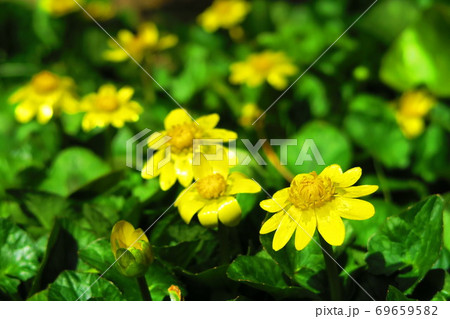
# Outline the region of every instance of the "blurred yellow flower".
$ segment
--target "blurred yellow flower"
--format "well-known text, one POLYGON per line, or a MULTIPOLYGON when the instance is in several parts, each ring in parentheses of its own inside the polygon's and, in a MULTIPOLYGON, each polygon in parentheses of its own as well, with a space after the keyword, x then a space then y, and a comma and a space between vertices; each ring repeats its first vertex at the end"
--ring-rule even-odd
POLYGON ((212 5, 199 15, 198 20, 199 24, 208 32, 213 32, 220 28, 231 29, 242 22, 250 10, 250 3, 240 0, 215 0, 212 5))
POLYGON ((153 261, 154 257, 152 251, 151 246, 146 235, 140 228, 136 229, 129 223, 123 220, 115 224, 112 230, 110 239, 111 245, 111 249, 117 262, 115 263, 117 269, 124 275, 130 277, 135 277, 144 275, 149 266, 153 261))
POLYGON ((240 84, 245 83, 251 87, 256 87, 261 85, 265 81, 278 90, 284 89, 288 85, 286 77, 293 75, 297 72, 297 67, 290 62, 283 52, 263 51, 265 52, 250 55, 245 61, 241 62, 233 63, 230 68, 231 69, 230 82, 234 84, 240 84))
POLYGON ((235 197, 236 194, 243 193, 255 193, 261 190, 260 186, 253 180, 238 172, 229 173, 229 162, 225 152, 223 152, 223 159, 215 161, 207 161, 203 155, 200 155, 199 165, 193 165, 194 176, 196 183, 182 192, 178 197, 175 203, 183 220, 189 224, 194 215, 198 212, 198 218, 200 223, 205 227, 217 227, 219 221, 223 224, 231 227, 235 226, 240 222, 241 214, 241 208, 235 197))
POLYGON ((116 13, 117 10, 112 1, 108 0, 100 0, 96 1, 91 1, 86 4, 85 8, 88 13, 97 20, 101 20, 102 21, 108 20, 114 17, 116 13))
MULTIPOLYGON (((163 36, 160 36, 156 25, 152 23, 144 23, 139 26, 137 34, 136 36, 131 32, 127 30, 120 30, 117 36, 118 42, 136 61, 141 62, 146 53, 152 53, 164 50, 169 48, 175 46, 178 41, 176 36, 171 34, 163 36)), ((117 45, 113 40, 109 41, 110 50, 103 53, 106 60, 117 62, 123 61, 129 58, 123 49, 117 46, 117 45)))
POLYGON ((19 103, 15 110, 15 116, 18 121, 22 123, 28 122, 36 116, 39 123, 44 124, 48 122, 54 115, 63 111, 70 113, 75 113, 77 106, 77 102, 73 95, 74 83, 72 79, 67 77, 61 77, 48 71, 43 71, 33 76, 31 82, 18 90, 9 98, 9 103, 19 103))
POLYGON ((131 100, 134 93, 134 90, 130 87, 126 86, 118 90, 111 84, 107 84, 100 87, 97 93, 93 93, 89 94, 83 98, 80 104, 80 111, 86 112, 82 122, 82 127, 85 131, 89 131, 97 127, 104 127, 110 125, 118 128, 123 127, 125 122, 137 122, 140 114, 143 110, 139 103, 131 100))
POLYGON ((247 127, 251 126, 254 121, 262 114, 262 111, 256 104, 252 103, 248 103, 243 106, 241 111, 241 115, 239 119, 239 124, 244 127, 247 127))
POLYGON ((356 198, 374 193, 379 187, 375 185, 352 186, 359 180, 362 172, 360 167, 353 168, 343 173, 339 165, 334 164, 325 168, 318 176, 315 172, 307 174, 299 174, 292 181, 290 187, 282 189, 274 194, 272 199, 265 200, 260 203, 261 208, 275 214, 264 223, 260 231, 261 235, 276 231, 272 245, 274 250, 279 250, 285 246, 295 232, 295 246, 297 250, 302 250, 310 241, 315 232, 316 225, 320 234, 329 244, 338 246, 343 243, 345 235, 345 227, 341 218, 356 220, 364 220, 374 216, 375 210, 372 204, 356 198))
MULTIPOLYGON (((79 5, 73 0, 40 0, 40 2, 41 8, 50 14, 57 17, 65 15, 71 13, 80 9, 79 5)), ((84 5, 85 1, 86 0, 77 0, 78 3, 82 6, 84 5)))
POLYGON ((420 90, 415 91, 410 91, 403 94, 398 101, 398 106, 396 112, 396 119, 405 137, 412 139, 420 135, 424 130, 425 123, 423 118, 427 115, 436 102, 434 98, 430 96, 427 92, 420 90))
POLYGON ((164 120, 165 131, 158 133, 154 133, 149 139, 148 147, 158 151, 148 161, 144 166, 141 173, 142 177, 146 179, 150 179, 159 176, 160 186, 162 190, 167 190, 173 186, 177 179, 185 187, 191 184, 193 177, 192 163, 193 161, 193 139, 219 139, 224 142, 236 139, 238 134, 229 130, 215 128, 219 120, 219 114, 212 114, 200 117, 194 122, 184 110, 177 109, 170 112, 164 120), (161 167, 157 167, 166 159, 166 151, 170 146, 170 161, 161 167), (169 137, 168 141, 162 145, 156 146, 160 140, 165 137, 169 137))

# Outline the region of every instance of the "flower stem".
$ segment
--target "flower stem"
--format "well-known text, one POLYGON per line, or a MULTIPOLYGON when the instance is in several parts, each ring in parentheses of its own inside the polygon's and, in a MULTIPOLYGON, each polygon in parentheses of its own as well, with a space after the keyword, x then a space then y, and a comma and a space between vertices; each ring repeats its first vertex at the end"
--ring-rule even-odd
POLYGON ((137 280, 142 297, 143 300, 146 301, 152 301, 152 300, 147 283, 144 275, 140 277, 138 277, 137 280))
POLYGON ((265 143, 262 145, 262 149, 268 159, 277 171, 282 175, 284 179, 290 183, 293 180, 294 176, 286 167, 282 165, 279 158, 277 154, 269 143, 265 133, 264 126, 264 119, 262 119, 255 125, 255 129, 260 139, 266 139, 265 143))
POLYGON ((322 248, 322 252, 324 257, 328 279, 330 287, 330 293, 332 301, 337 301, 342 300, 342 290, 341 283, 339 277, 339 272, 335 261, 333 255, 333 250, 331 246, 326 242, 319 233, 320 243, 322 248))

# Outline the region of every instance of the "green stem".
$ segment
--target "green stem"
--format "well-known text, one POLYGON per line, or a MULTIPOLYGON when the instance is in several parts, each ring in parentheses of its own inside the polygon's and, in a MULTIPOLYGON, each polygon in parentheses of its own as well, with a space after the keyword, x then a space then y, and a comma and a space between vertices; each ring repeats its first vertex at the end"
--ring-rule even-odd
POLYGON ((322 252, 324 257, 328 279, 330 287, 331 301, 337 301, 342 300, 342 292, 341 283, 339 277, 339 272, 335 260, 334 260, 332 247, 326 242, 319 233, 320 243, 322 247, 322 252))
POLYGON ((144 301, 152 301, 152 300, 147 283, 145 277, 146 276, 142 276, 137 278, 138 283, 141 294, 144 301))
POLYGON ((380 164, 378 160, 374 159, 374 166, 376 173, 377 176, 380 182, 384 198, 386 202, 391 202, 391 195, 388 183, 388 181, 380 164))
POLYGON ((219 224, 218 228, 219 246, 219 251, 220 263, 223 264, 228 263, 230 260, 231 255, 230 246, 230 231, 228 227, 220 223, 219 224))

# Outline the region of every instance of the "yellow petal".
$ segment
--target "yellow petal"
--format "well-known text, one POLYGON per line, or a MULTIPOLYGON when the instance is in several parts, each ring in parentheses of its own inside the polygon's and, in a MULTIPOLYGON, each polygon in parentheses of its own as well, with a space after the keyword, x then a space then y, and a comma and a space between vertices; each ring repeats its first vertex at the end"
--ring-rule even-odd
POLYGON ((52 106, 48 105, 44 105, 40 107, 38 112, 37 115, 37 119, 40 124, 45 124, 52 118, 53 114, 53 110, 52 106))
POLYGON ((175 170, 178 180, 183 187, 186 187, 190 185, 193 179, 192 160, 192 159, 188 154, 187 156, 177 157, 174 159, 175 163, 174 166, 175 170))
POLYGON ((284 211, 282 211, 275 214, 265 222, 262 226, 260 230, 260 234, 266 234, 276 230, 278 227, 281 221, 284 216, 284 211))
POLYGON ((147 46, 151 47, 156 45, 158 41, 159 35, 158 29, 154 23, 143 23, 139 28, 138 32, 139 40, 147 46))
POLYGON ((129 101, 133 95, 134 93, 134 89, 128 86, 124 86, 126 87, 121 88, 117 93, 118 100, 122 103, 125 103, 129 101))
POLYGON ((237 172, 232 172, 228 177, 228 185, 226 193, 230 195, 241 193, 256 193, 262 190, 259 184, 253 180, 248 178, 244 174, 237 172))
POLYGON ((279 191, 278 191, 274 194, 272 199, 270 199, 264 200, 260 202, 260 207, 265 210, 272 213, 274 212, 278 212, 284 208, 286 206, 289 196, 288 192, 289 188, 285 188, 279 191))
POLYGON ((193 161, 193 165, 192 167, 194 176, 196 180, 200 179, 213 174, 213 169, 210 163, 206 159, 204 155, 200 153, 196 153, 194 156, 193 161))
POLYGON ((342 195, 343 197, 354 198, 366 196, 371 194, 377 191, 378 190, 378 186, 374 185, 364 185, 360 186, 356 186, 348 187, 342 189, 342 195))
POLYGON ((120 62, 125 60, 129 57, 128 56, 122 49, 119 48, 117 49, 106 51, 103 54, 103 58, 106 60, 114 62, 120 62))
POLYGON ((185 198, 181 198, 179 203, 178 208, 180 215, 184 221, 188 224, 189 224, 192 218, 200 209, 204 207, 206 202, 199 197, 197 193, 192 195, 185 198))
POLYGON ((287 214, 284 214, 284 216, 279 226, 276 231, 273 239, 272 248, 276 251, 277 251, 284 247, 288 242, 292 236, 297 226, 296 222, 287 214))
POLYGON ((329 178, 333 181, 335 181, 340 178, 342 174, 342 170, 340 166, 336 164, 334 164, 325 168, 319 175, 320 176, 328 177, 329 178))
POLYGON ((165 191, 171 188, 176 181, 176 176, 174 166, 175 165, 171 162, 170 162, 166 164, 161 168, 160 179, 159 179, 161 190, 165 191))
POLYGON ((142 178, 147 179, 151 179, 159 175, 161 171, 162 167, 158 167, 161 165, 159 164, 165 157, 165 149, 162 149, 153 154, 153 155, 144 165, 143 170, 142 168, 141 174, 142 178))
POLYGON ((218 114, 214 113, 212 114, 200 117, 197 119, 196 120, 197 122, 202 128, 207 129, 213 129, 218 123, 220 118, 218 114))
POLYGON ((169 130, 171 127, 185 123, 190 123, 192 122, 191 118, 185 110, 181 109, 175 109, 170 112, 166 117, 164 121, 164 124, 165 130, 169 130))
POLYGON ((358 181, 362 174, 362 171, 360 167, 356 167, 348 170, 338 178, 334 181, 339 184, 337 185, 340 187, 348 187, 353 185, 358 181))
POLYGON ((339 213, 341 217, 354 220, 363 220, 371 218, 375 214, 375 210, 373 205, 369 202, 362 200, 358 199, 348 198, 339 197, 334 200, 336 206, 339 213))
POLYGON ((334 204, 326 204, 320 208, 315 210, 317 220, 318 228, 319 232, 325 240, 327 242, 331 245, 337 246, 342 245, 345 237, 345 227, 343 222, 341 218, 334 210, 334 204))
POLYGON ((218 226, 218 207, 216 202, 215 202, 208 204, 202 208, 198 215, 199 222, 205 227, 210 228, 218 226))
POLYGON ((235 140, 237 137, 237 133, 234 132, 229 130, 223 129, 211 129, 213 130, 206 131, 204 134, 204 138, 219 139, 223 141, 224 142, 228 142, 231 140, 235 140))
POLYGON ((156 132, 152 133, 148 139, 148 147, 156 150, 162 147, 167 145, 166 139, 167 139, 169 138, 166 134, 165 130, 161 132, 156 132), (165 138, 164 141, 163 139, 162 141, 163 138, 165 138))
POLYGON ((19 104, 15 109, 15 116, 17 120, 21 123, 26 123, 30 121, 36 114, 37 110, 32 104, 26 102, 19 104))
POLYGON ((174 46, 178 43, 178 37, 174 35, 170 34, 171 35, 166 35, 160 38, 157 48, 160 50, 164 50, 170 48, 174 46))
POLYGON ((239 224, 241 217, 241 209, 239 204, 234 197, 229 196, 222 199, 218 202, 218 217, 221 222, 226 226, 233 227, 239 224))
POLYGON ((127 221, 121 220, 114 225, 111 234, 111 239, 110 237, 112 251, 115 253, 116 250, 120 248, 128 248, 128 236, 135 231, 134 227, 129 223, 127 221))
POLYGON ((289 210, 290 215, 294 213, 293 210, 297 210, 296 215, 298 216, 297 220, 298 224, 296 229, 295 238, 295 246, 297 250, 301 250, 305 248, 311 240, 315 232, 316 226, 316 217, 313 211, 309 210, 301 211, 294 207, 289 210))

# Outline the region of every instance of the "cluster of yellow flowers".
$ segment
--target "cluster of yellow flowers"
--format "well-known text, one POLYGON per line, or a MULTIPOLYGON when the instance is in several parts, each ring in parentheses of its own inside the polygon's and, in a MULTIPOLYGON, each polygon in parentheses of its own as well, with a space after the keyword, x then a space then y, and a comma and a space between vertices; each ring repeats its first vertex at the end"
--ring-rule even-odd
POLYGON ((80 101, 75 98, 74 91, 75 87, 74 82, 71 78, 65 77, 61 77, 48 71, 43 71, 33 76, 32 80, 27 84, 15 92, 9 99, 10 103, 18 103, 15 112, 16 119, 22 123, 26 123, 36 117, 39 123, 44 124, 48 122, 55 114, 58 115, 64 112, 71 114, 85 112, 82 124, 84 130, 89 131, 97 127, 105 127, 109 125, 119 128, 123 126, 125 122, 134 122, 139 119, 139 115, 142 111, 142 107, 136 102, 131 100, 134 90, 129 87, 124 87, 119 90, 112 84, 107 84, 100 87, 98 93, 92 93, 87 95, 80 101))
MULTIPOLYGON (((225 143, 237 139, 237 133, 216 127, 220 119, 218 114, 211 114, 194 119, 183 109, 171 110, 164 121, 164 131, 154 134, 149 138, 148 147, 156 151, 143 167, 141 175, 145 180, 159 177, 160 188, 165 191, 171 188, 177 181, 185 188, 178 196, 174 204, 183 220, 189 224, 196 213, 201 226, 215 229, 220 223, 229 227, 237 226, 241 219, 241 207, 235 195, 242 193, 259 193, 262 187, 254 180, 232 169, 236 161, 236 156, 221 144, 195 149, 194 139, 218 139, 225 143), (208 151, 212 148, 221 156, 219 160, 207 160, 208 151), (168 142, 160 143, 166 137, 168 142), (168 151, 171 155, 166 162, 168 151)), ((360 220, 371 218, 375 212, 373 205, 357 198, 374 193, 379 188, 373 185, 353 186, 361 177, 361 168, 354 168, 344 172, 337 164, 326 167, 319 175, 315 172, 296 175, 289 186, 275 193, 273 197, 260 203, 261 208, 273 215, 261 226, 260 233, 265 234, 275 231, 273 249, 278 250, 284 247, 295 233, 295 246, 297 250, 303 249, 311 241, 316 229, 330 245, 342 245, 345 235, 345 228, 342 218, 360 220)), ((85 112, 81 127, 86 131, 110 125, 120 128, 127 122, 137 122, 143 109, 139 103, 132 100, 134 89, 126 86, 118 89, 112 84, 102 85, 96 93, 91 93, 79 100, 74 95, 75 85, 73 80, 47 71, 42 71, 34 76, 30 82, 11 96, 10 101, 18 104, 15 111, 17 121, 24 123, 36 117, 39 123, 46 124, 55 114, 85 112)), ((276 89, 281 90, 287 86, 287 77, 295 74, 297 69, 283 52, 264 51, 250 56, 245 60, 231 65, 230 83, 245 84, 251 87, 259 86, 266 82, 276 89)), ((143 275, 153 260, 152 248, 145 233, 125 221, 119 221, 113 228, 111 235, 111 248, 116 259, 119 271, 126 276, 135 277, 143 275)), ((128 58, 126 51, 138 61, 142 61, 148 52, 154 53, 174 46, 178 40, 174 35, 160 36, 157 27, 152 23, 140 24, 136 35, 126 29, 118 32, 119 48, 111 41, 111 49, 104 53, 105 59, 113 61, 122 61, 128 58)), ((206 31, 213 32, 220 28, 233 29, 241 23, 250 10, 250 4, 240 0, 231 1, 215 0, 213 5, 199 16, 199 22, 206 31)), ((420 92, 407 94, 401 99, 397 118, 406 136, 414 136, 423 126, 422 118, 430 109, 431 101, 420 92)), ((241 126, 247 126, 261 114, 261 110, 252 102, 244 106, 240 122, 241 126)), ((46 0, 47 8, 56 14, 63 14, 75 9, 72 2, 46 0)))

